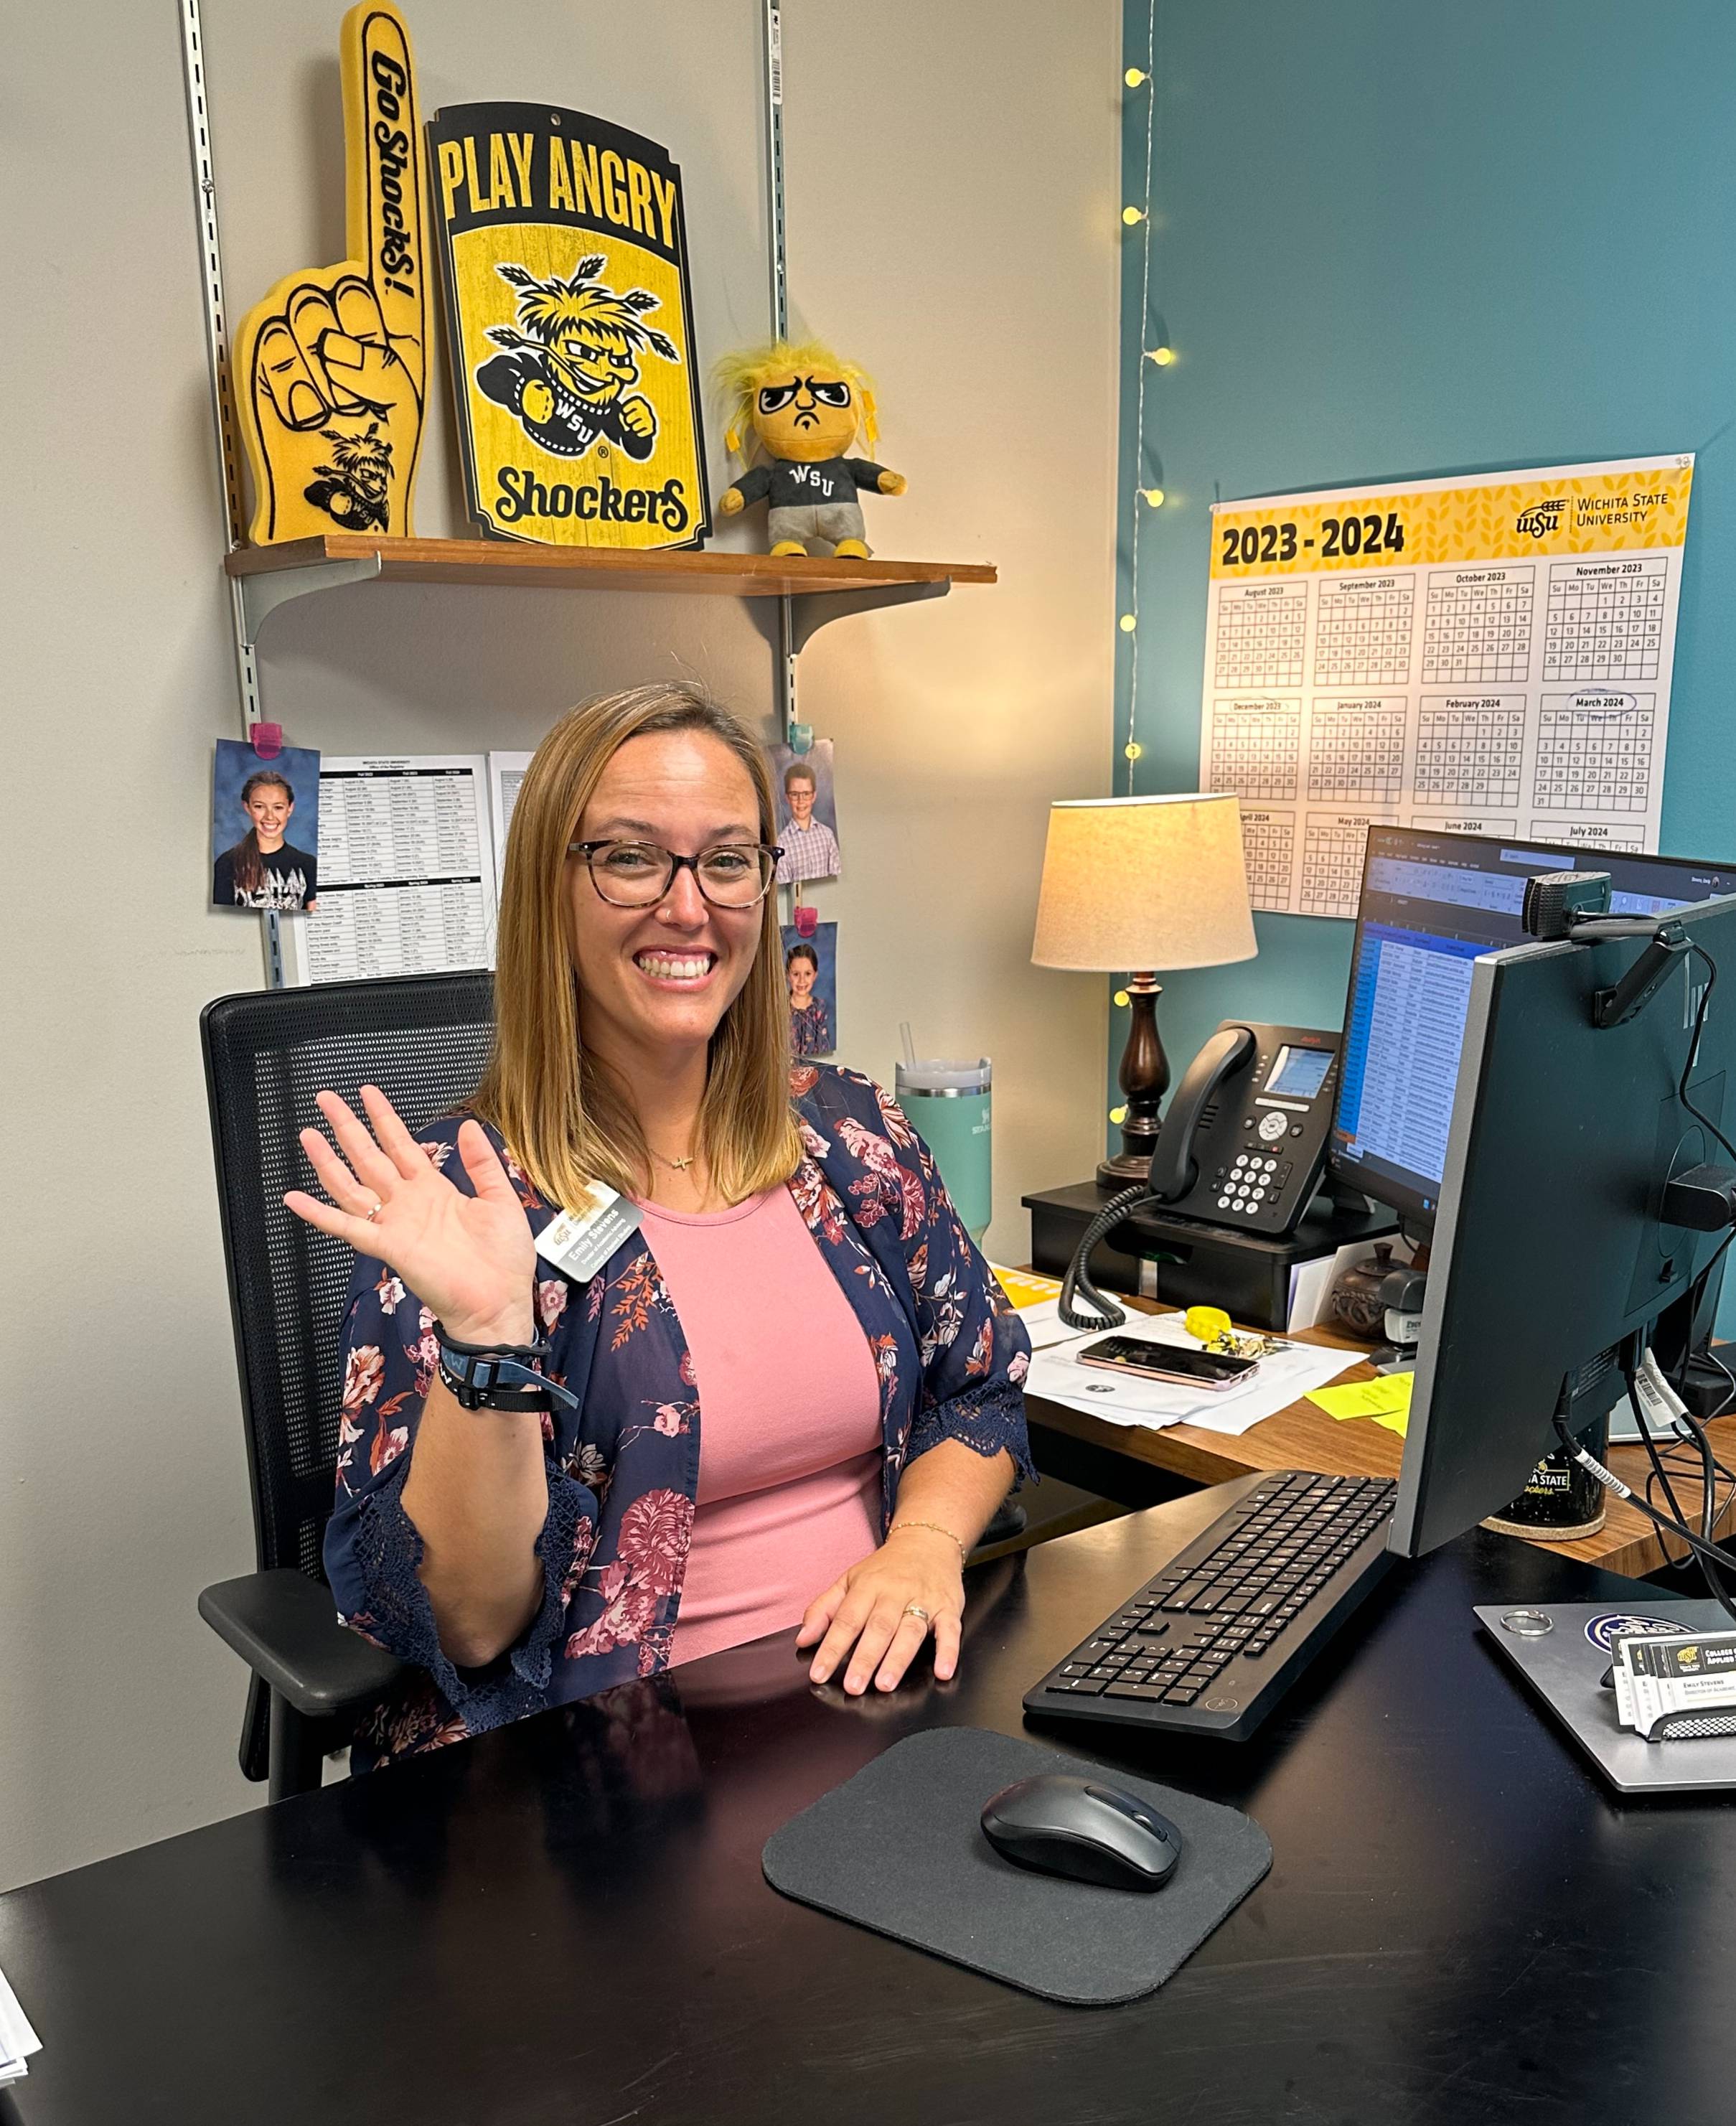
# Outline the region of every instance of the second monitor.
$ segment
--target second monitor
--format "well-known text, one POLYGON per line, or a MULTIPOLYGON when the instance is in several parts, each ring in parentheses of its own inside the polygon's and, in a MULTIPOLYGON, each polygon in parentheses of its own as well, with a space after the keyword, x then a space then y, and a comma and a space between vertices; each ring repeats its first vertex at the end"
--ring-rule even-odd
POLYGON ((1578 866, 1610 872, 1613 914, 1661 914, 1736 891, 1736 867, 1595 848, 1552 849, 1534 843, 1375 824, 1368 834, 1345 1022, 1338 1094, 1328 1160, 1336 1175, 1417 1225, 1432 1226, 1439 1200, 1471 987, 1471 963, 1480 955, 1527 942, 1520 914, 1527 878, 1578 866))
POLYGON ((1479 956, 1473 964, 1465 1052, 1452 1114, 1391 1546, 1409 1556, 1431 1549, 1502 1507, 1561 1434, 1577 1439, 1636 1389, 1646 1349, 1668 1331, 1680 1345, 1733 1231, 1732 1085, 1736 1084, 1736 1009, 1718 976, 1736 977, 1736 897, 1721 897, 1660 923, 1657 934, 1587 942, 1596 930, 1479 956))

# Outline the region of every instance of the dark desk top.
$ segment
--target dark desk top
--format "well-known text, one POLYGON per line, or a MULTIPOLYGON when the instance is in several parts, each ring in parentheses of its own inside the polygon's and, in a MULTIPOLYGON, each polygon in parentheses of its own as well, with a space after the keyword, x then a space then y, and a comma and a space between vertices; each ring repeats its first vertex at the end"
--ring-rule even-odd
POLYGON ((1190 1498, 978 1570, 961 1678, 862 1705, 807 1689, 784 1641, 738 1651, 383 1774, 229 1821, 0 1897, 0 1958, 45 2043, 14 2102, 25 2126, 768 2126, 768 2122, 1074 2126, 1443 2126, 1448 2121, 1723 2126, 1731 2114, 1731 1970, 1736 1968, 1736 1809, 1690 1800, 1625 1805, 1606 1791, 1478 1638, 1473 1601, 1631 1598, 1631 1583, 1482 1533, 1392 1577, 1252 1743, 1182 1746, 1068 1731, 1068 1745, 1247 1807, 1272 1838, 1272 1873, 1158 1995, 1107 2011, 1056 2007, 781 1899, 760 1877, 761 1845, 783 1821, 907 1732, 954 1722, 1020 1732, 1021 1689, 1223 1505, 1222 1494, 1190 1498))

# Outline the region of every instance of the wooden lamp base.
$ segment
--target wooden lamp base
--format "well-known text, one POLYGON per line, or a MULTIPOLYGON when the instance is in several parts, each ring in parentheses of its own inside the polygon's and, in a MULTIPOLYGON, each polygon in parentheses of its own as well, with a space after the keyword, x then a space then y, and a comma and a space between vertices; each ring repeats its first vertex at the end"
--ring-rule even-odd
POLYGON ((1118 1074, 1118 1083, 1125 1096, 1125 1116, 1120 1126, 1122 1151, 1099 1164, 1097 1177, 1099 1188, 1113 1193, 1144 1183, 1160 1129, 1160 1104, 1171 1081, 1170 1066, 1158 1031, 1156 1006, 1162 990, 1153 973, 1131 975, 1126 985, 1131 1011, 1131 1022, 1118 1074))

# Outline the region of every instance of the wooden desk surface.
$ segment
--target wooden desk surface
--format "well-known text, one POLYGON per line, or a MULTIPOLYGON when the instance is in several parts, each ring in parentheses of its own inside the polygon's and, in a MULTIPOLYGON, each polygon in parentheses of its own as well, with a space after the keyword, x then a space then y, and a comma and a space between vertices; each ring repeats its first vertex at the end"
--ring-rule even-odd
MULTIPOLYGON (((1027 1396, 1028 1414, 1035 1422, 1075 1439, 1208 1486, 1253 1472, 1295 1467, 1323 1474, 1398 1476, 1403 1452, 1402 1439, 1366 1419, 1337 1420, 1303 1398, 1234 1439, 1181 1424, 1157 1431, 1111 1424, 1032 1395, 1027 1396)), ((1678 1558, 1682 1546, 1672 1543, 1668 1561, 1658 1533, 1644 1514, 1611 1496, 1605 1525, 1597 1534, 1578 1542, 1540 1545, 1559 1555, 1639 1578, 1678 1558)), ((1631 1443, 1611 1448, 1608 1466, 1642 1496, 1649 1469, 1643 1448, 1631 1443)), ((1720 1460, 1736 1467, 1736 1414, 1714 1420, 1708 1429, 1720 1460)), ((1361 1352, 1368 1347, 1329 1329, 1299 1331, 1295 1340, 1361 1352)), ((1697 1520, 1702 1486, 1696 1477, 1677 1477, 1672 1467, 1672 1477, 1682 1509, 1697 1520)), ((1118 1293, 1117 1303, 1149 1314, 1176 1311, 1118 1293)), ((1338 1377, 1344 1383, 1375 1377, 1366 1357, 1338 1377)), ((1720 1534, 1736 1524, 1736 1498, 1718 1519, 1720 1534)))

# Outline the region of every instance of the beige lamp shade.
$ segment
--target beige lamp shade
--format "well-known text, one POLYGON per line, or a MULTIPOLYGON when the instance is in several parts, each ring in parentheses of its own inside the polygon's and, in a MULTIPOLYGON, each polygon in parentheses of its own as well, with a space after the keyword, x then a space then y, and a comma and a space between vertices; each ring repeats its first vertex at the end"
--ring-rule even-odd
POLYGON ((1054 802, 1051 808, 1032 955, 1035 965, 1096 971, 1180 970, 1245 960, 1257 952, 1243 862, 1238 801, 1234 795, 1187 794, 1054 802))

